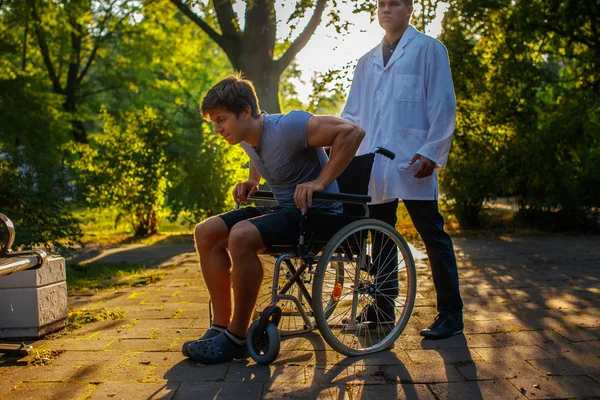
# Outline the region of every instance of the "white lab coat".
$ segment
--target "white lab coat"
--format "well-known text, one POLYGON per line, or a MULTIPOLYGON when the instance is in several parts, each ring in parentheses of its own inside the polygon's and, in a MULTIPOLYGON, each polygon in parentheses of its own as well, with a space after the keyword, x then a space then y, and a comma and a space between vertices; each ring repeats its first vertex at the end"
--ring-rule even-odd
POLYGON ((382 42, 359 59, 346 105, 340 117, 356 123, 365 130, 366 135, 356 154, 368 153, 378 146, 392 150, 397 155, 393 161, 381 156, 376 156, 371 177, 369 192, 373 204, 384 203, 395 199, 416 200, 438 200, 437 171, 430 177, 418 179, 414 175, 420 162, 411 165, 407 164, 416 153, 431 159, 440 167, 445 166, 455 125, 456 115, 456 102, 447 52, 442 43, 417 31, 413 26, 409 26, 403 35, 387 65, 383 67, 382 42))

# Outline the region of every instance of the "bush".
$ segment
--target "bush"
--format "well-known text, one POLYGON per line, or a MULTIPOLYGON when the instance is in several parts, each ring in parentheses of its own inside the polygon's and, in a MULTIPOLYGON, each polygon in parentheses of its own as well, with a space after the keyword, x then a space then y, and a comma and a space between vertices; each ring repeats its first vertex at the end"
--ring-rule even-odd
POLYGON ((122 211, 117 218, 126 217, 133 227, 136 236, 147 236, 157 232, 159 217, 165 202, 165 193, 169 184, 169 166, 165 152, 172 134, 166 122, 151 108, 122 114, 123 124, 119 124, 103 109, 104 133, 92 136, 89 145, 81 144, 73 144, 73 149, 80 154, 80 158, 73 163, 86 187, 86 200, 91 207, 108 208, 115 207, 122 211))

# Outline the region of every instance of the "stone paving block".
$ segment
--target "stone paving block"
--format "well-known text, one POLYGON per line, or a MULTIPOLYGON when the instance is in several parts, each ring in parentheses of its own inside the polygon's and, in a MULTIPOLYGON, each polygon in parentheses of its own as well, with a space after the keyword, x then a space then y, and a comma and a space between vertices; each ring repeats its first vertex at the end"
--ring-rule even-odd
POLYGON ((256 400, 261 398, 263 387, 263 382, 212 382, 208 383, 188 382, 183 382, 179 388, 174 398, 176 400, 220 399, 251 400, 256 400))
POLYGON ((551 359, 541 360, 531 360, 528 362, 544 374, 549 373, 553 375, 564 376, 579 375, 600 374, 600 357, 578 357, 574 358, 551 359))
POLYGON ((177 329, 192 328, 192 324, 195 320, 187 319, 169 318, 167 319, 143 319, 139 321, 136 325, 137 328, 142 328, 177 329))
POLYGON ((406 335, 404 334, 399 337, 395 343, 395 346, 399 347, 406 350, 409 349, 434 349, 438 347, 441 341, 427 340, 419 335, 406 335))
POLYGON ((99 363, 112 363, 117 364, 121 362, 127 355, 120 351, 103 351, 99 352, 95 351, 66 351, 52 362, 51 366, 58 366, 81 365, 99 363))
POLYGON ((566 317, 565 319, 574 325, 579 327, 586 328, 600 328, 600 316, 572 316, 570 317, 566 317))
POLYGON ((510 310, 504 305, 498 304, 493 307, 489 307, 488 305, 485 305, 480 308, 471 306, 471 308, 468 303, 465 306, 464 316, 463 317, 465 321, 494 321, 500 319, 509 321, 516 318, 514 311, 510 310))
POLYGON ((346 366, 335 365, 330 367, 306 367, 305 371, 307 379, 312 385, 333 384, 372 384, 381 385, 386 383, 382 372, 382 368, 377 366, 352 365, 346 366))
POLYGON ((506 346, 508 347, 481 348, 471 349, 481 356, 485 361, 508 360, 512 360, 514 359, 521 360, 544 359, 555 358, 556 356, 549 353, 540 347, 538 346, 506 346))
POLYGON ((408 350, 406 351, 411 360, 417 364, 436 363, 444 363, 449 364, 461 362, 482 361, 483 359, 476 353, 467 348, 462 349, 446 349, 424 350, 408 350))
POLYGON ((242 381, 246 382, 250 381, 261 382, 271 381, 275 384, 285 384, 289 383, 302 384, 306 382, 306 375, 305 371, 308 367, 300 366, 274 366, 272 365, 268 366, 253 364, 247 364, 241 361, 231 363, 225 379, 226 381, 237 382, 242 381))
POLYGON ((175 393, 179 387, 180 383, 167 384, 139 383, 121 383, 109 382, 100 384, 88 399, 90 400, 111 399, 134 400, 153 400, 157 399, 168 400, 172 399, 175 393))
POLYGON ((50 365, 48 366, 21 366, 4 368, 0 369, 0 376, 4 382, 8 381, 12 383, 25 382, 34 382, 38 381, 49 382, 65 381, 72 376, 78 371, 77 367, 71 366, 58 366, 50 365))
POLYGON ((340 361, 344 359, 344 356, 334 351, 314 350, 308 349, 310 350, 282 350, 277 358, 272 365, 315 365, 323 367, 327 365, 335 365, 340 363, 340 361))
MULTIPOLYGON (((343 360, 349 362, 356 362, 357 359, 365 365, 382 366, 388 365, 411 364, 412 362, 411 358, 408 355, 405 350, 399 349, 395 349, 392 351, 386 351, 359 357, 348 357, 343 360)), ((343 361, 340 365, 344 365, 343 361)))
POLYGON ((560 357, 569 357, 588 356, 593 355, 600 356, 600 341, 595 341, 593 342, 583 342, 573 343, 569 342, 565 343, 546 343, 540 346, 547 351, 560 357))
POLYGON ((166 309, 164 310, 147 310, 129 311, 127 315, 129 318, 133 318, 142 320, 163 319, 168 319, 172 317, 175 313, 172 309, 166 309))
POLYGON ((387 382, 406 383, 432 383, 445 382, 464 381, 465 379, 453 365, 449 364, 421 364, 419 365, 407 365, 383 367, 385 374, 385 378, 387 382))
POLYGON ((178 318, 191 319, 195 319, 208 318, 208 313, 207 308, 202 308, 196 307, 193 309, 189 309, 183 310, 179 313, 178 313, 176 317, 178 318))
POLYGON ((128 329, 131 325, 133 321, 128 318, 127 319, 109 320, 96 322, 83 325, 82 327, 68 332, 66 337, 71 338, 89 337, 90 336, 97 333, 103 333, 110 330, 111 331, 124 330, 128 329))
POLYGON ((479 400, 483 399, 490 400, 510 400, 527 399, 524 395, 506 380, 494 380, 490 381, 468 382, 460 382, 436 384, 429 385, 431 389, 435 394, 437 399, 460 399, 479 400))
POLYGON ((323 385, 311 386, 301 385, 269 386, 269 383, 265 383, 262 395, 262 399, 268 400, 271 399, 308 399, 331 400, 351 400, 345 385, 323 385))
POLYGON ((435 400, 435 398, 426 385, 422 384, 387 384, 385 385, 353 385, 348 388, 351 393, 350 399, 355 400, 369 400, 392 399, 404 400, 407 399, 412 399, 435 400))
POLYGON ((0 396, 9 391, 17 388, 17 383, 6 383, 2 382, 4 383, 0 383, 0 396))
POLYGON ((176 328, 170 329, 160 328, 153 332, 152 338, 159 339, 175 339, 196 340, 202 336, 203 336, 207 329, 189 329, 185 328, 177 329, 176 328))
POLYGON ((527 331, 503 333, 494 334, 494 337, 501 343, 506 346, 519 345, 535 345, 542 346, 548 344, 566 344, 570 343, 564 338, 553 331, 544 330, 542 331, 527 331))
POLYGON ((182 354, 174 352, 127 352, 123 357, 122 364, 127 365, 140 365, 163 366, 172 366, 189 359, 182 354))
POLYGON ((507 360, 503 359, 489 362, 478 362, 456 365, 461 374, 468 380, 472 381, 477 380, 498 379, 505 378, 536 377, 544 375, 525 361, 516 359, 507 360))
POLYGON ((164 339, 119 339, 114 341, 113 341, 107 349, 111 351, 117 351, 121 350, 126 351, 169 351, 174 340, 164 339))
POLYGON ((518 389, 525 388, 527 397, 531 399, 546 399, 571 398, 600 397, 600 384, 588 377, 583 376, 567 377, 554 377, 544 377, 536 379, 510 379, 510 382, 518 389), (535 384, 539 387, 534 387, 535 384))
POLYGON ((596 381, 596 382, 600 383, 600 374, 590 374, 589 377, 596 381))
POLYGON ((8 392, 1 398, 4 400, 21 400, 25 399, 46 400, 59 400, 84 398, 96 388, 94 385, 79 383, 71 383, 67 385, 63 383, 50 383, 32 382, 19 384, 15 389, 8 392))
POLYGON ((223 382, 231 363, 212 365, 206 365, 198 363, 188 359, 171 366, 159 366, 152 368, 150 373, 145 380, 148 382, 155 382, 162 383, 166 381, 170 383, 175 382, 223 382))
POLYGON ((45 341, 41 345, 37 345, 38 348, 57 350, 80 351, 100 351, 107 347, 113 340, 102 340, 93 338, 91 339, 67 339, 59 338, 61 339, 45 341))
POLYGON ((600 340, 600 329, 593 328, 589 329, 581 328, 582 329, 577 329, 561 330, 557 331, 558 334, 573 342, 577 342, 598 341, 600 340))
POLYGON ((112 329, 104 331, 98 332, 92 338, 99 339, 108 339, 112 340, 117 339, 150 339, 154 333, 159 329, 157 328, 137 328, 136 326, 126 329, 112 329))
POLYGON ((496 347, 502 346, 500 342, 491 334, 469 334, 465 335, 455 335, 446 339, 431 341, 433 340, 426 340, 423 342, 432 342, 436 343, 438 349, 467 348, 496 347))
POLYGON ((118 365, 109 363, 97 363, 95 364, 83 365, 78 367, 76 372, 70 378, 71 381, 76 381, 93 383, 98 382, 135 382, 139 380, 143 380, 150 372, 150 368, 146 366, 118 365))
POLYGON ((577 327, 566 318, 560 317, 556 318, 550 317, 537 317, 535 318, 528 318, 513 320, 513 325, 516 330, 529 330, 552 329, 565 329, 573 328, 577 327))

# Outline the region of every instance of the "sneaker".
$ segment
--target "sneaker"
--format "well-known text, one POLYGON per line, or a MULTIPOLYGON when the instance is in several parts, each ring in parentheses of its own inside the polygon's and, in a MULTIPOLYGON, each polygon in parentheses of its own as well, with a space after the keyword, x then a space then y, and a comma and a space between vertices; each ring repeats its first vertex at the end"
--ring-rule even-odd
POLYGON ((458 314, 440 313, 435 319, 432 325, 420 332, 420 335, 428 339, 434 339, 434 340, 447 338, 463 332, 464 326, 462 319, 462 315, 458 314))

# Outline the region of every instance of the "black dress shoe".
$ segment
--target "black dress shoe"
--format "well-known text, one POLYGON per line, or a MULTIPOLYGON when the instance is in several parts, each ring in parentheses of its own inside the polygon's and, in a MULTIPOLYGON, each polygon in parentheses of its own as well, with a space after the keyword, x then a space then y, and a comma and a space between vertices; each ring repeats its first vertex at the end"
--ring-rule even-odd
POLYGON ((420 332, 420 335, 429 339, 444 339, 463 332, 464 326, 461 315, 453 315, 448 313, 444 313, 438 315, 432 325, 420 332))

